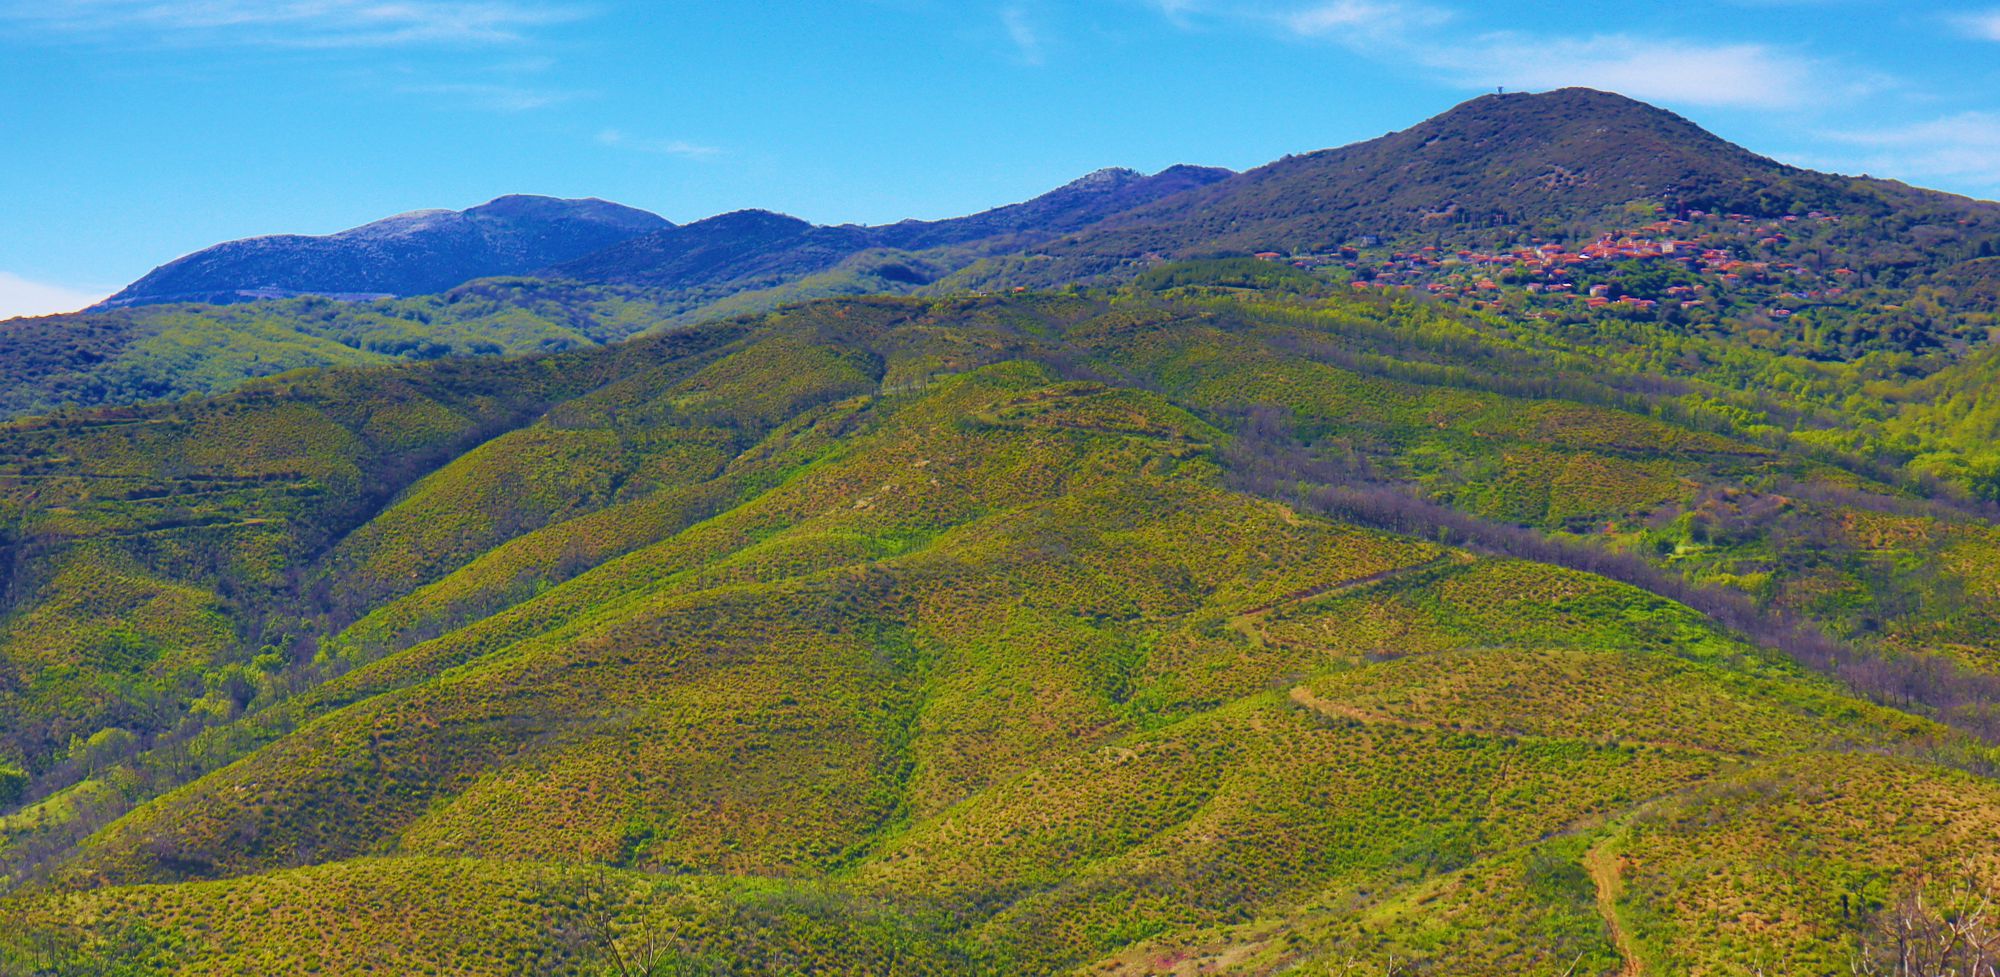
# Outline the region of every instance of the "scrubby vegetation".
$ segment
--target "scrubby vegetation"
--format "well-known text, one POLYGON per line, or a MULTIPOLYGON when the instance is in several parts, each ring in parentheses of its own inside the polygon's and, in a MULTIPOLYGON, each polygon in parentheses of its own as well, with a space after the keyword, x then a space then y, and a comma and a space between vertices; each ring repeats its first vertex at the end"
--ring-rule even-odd
POLYGON ((660 325, 664 309, 679 309, 667 297, 630 288, 582 287, 529 279, 490 279, 420 298, 349 302, 310 297, 222 306, 171 304, 8 321, 0 331, 0 417, 17 417, 65 408, 134 404, 229 391, 250 380, 308 368, 382 365, 447 358, 567 351, 619 341, 660 325))
POLYGON ((1993 206, 1779 166, 1611 95, 1484 98, 1410 132, 1249 172, 1104 173, 1041 199, 956 222, 828 229, 754 212, 647 235, 568 269, 616 286, 495 278, 419 299, 160 307, 11 323, 1 336, 0 549, 0 974, 1036 974, 1165 975, 1942 973, 1981 966, 2000 880, 2000 449, 1995 449, 1993 206), (1604 304, 1530 291, 1525 261, 1493 282, 1410 289, 1375 253, 1552 243, 1699 208, 1800 229, 1746 243, 1793 267, 1741 285, 1634 258, 1579 271, 1604 304), (1755 310, 1842 262, 1855 279, 1788 317, 1755 310), (1679 288, 1715 303, 1648 311, 1679 288), (1585 170, 1548 170, 1549 145, 1585 170))
POLYGON ((1885 909, 1929 882, 1928 867, 1992 834, 1996 662, 1989 520, 1974 495, 1828 432, 1834 397, 1696 377, 1652 385, 1620 337, 1577 342, 1421 304, 1351 296, 1245 264, 1168 269, 1119 292, 819 302, 597 349, 281 376, 214 399, 21 420, 0 433, 8 563, 4 683, 4 965, 29 973, 1618 973, 1820 968, 1873 954, 1885 909))

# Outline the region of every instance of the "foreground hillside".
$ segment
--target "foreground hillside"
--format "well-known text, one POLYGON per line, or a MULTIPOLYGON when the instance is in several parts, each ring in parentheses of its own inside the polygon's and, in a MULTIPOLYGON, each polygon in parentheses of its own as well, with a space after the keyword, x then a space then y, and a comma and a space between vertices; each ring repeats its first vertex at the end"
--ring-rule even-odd
POLYGON ((822 302, 597 350, 289 376, 213 400, 15 423, 0 442, 9 525, 0 749, 11 763, 2 961, 29 972, 292 973, 1832 973, 1885 950, 1883 927, 1912 894, 1993 881, 1992 864, 1960 861, 2000 840, 1995 761, 1995 530, 1972 503, 1887 480, 1873 462, 1702 387, 1624 389, 1622 352, 1402 303, 1245 288, 1230 268, 1193 267, 1118 293, 822 302))

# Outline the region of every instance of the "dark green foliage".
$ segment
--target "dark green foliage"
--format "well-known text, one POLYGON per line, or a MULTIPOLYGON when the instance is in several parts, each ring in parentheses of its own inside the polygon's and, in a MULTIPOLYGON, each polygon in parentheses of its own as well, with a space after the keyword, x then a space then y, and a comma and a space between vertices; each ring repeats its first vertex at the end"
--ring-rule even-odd
POLYGON ((1266 261, 1253 258, 1237 258, 1172 263, 1152 269, 1137 276, 1132 283, 1135 288, 1153 291, 1162 291, 1173 288, 1198 287, 1252 289, 1274 292, 1286 291, 1305 294, 1323 294, 1331 290, 1327 279, 1277 261, 1266 261))

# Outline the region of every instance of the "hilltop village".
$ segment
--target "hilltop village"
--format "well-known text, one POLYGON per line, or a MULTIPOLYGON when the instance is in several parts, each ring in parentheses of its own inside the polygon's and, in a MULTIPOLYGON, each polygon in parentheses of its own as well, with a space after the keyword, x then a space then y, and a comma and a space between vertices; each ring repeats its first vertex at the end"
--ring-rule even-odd
POLYGON ((1610 232, 1578 248, 1540 239, 1511 250, 1493 252, 1426 246, 1406 251, 1379 248, 1370 237, 1333 253, 1293 255, 1262 251, 1256 258, 1347 273, 1353 289, 1413 291, 1477 307, 1500 311, 1511 297, 1530 306, 1560 305, 1631 313, 1692 312, 1755 296, 1758 310, 1775 320, 1788 319, 1810 305, 1840 299, 1857 283, 1857 272, 1830 263, 1804 240, 1808 228, 1839 223, 1840 216, 1821 212, 1771 219, 1694 210, 1638 227, 1610 232))

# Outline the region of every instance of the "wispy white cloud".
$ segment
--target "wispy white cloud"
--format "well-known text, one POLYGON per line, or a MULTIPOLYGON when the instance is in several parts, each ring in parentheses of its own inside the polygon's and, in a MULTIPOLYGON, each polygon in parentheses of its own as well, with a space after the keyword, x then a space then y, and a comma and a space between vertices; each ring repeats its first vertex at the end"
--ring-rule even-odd
POLYGON ((1027 10, 1019 6, 1009 6, 1001 10, 1001 21, 1007 37, 1016 50, 1022 62, 1031 66, 1039 66, 1045 63, 1045 49, 1043 37, 1027 10))
POLYGON ((1961 29, 1974 38, 1992 41, 2000 41, 2000 8, 1983 12, 1969 14, 1954 18, 1961 29))
POLYGON ((536 82, 531 76, 550 71, 557 63, 536 46, 538 30, 589 16, 586 0, 0 0, 0 32, 43 41, 97 45, 114 49, 154 46, 303 51, 349 50, 362 54, 362 68, 345 73, 349 83, 408 96, 428 97, 447 106, 499 112, 523 112, 571 102, 586 95, 536 82), (464 60, 432 57, 442 49, 468 49, 498 60, 481 68, 464 60), (388 61, 390 52, 424 52, 388 61))
POLYGON ((1443 25, 1454 18, 1452 12, 1420 4, 1366 0, 1332 0, 1305 7, 1278 11, 1269 15, 1288 32, 1296 36, 1310 38, 1329 38, 1351 43, 1386 37, 1406 41, 1411 31, 1443 25))
POLYGON ((1373 33, 1437 25, 1453 19, 1455 14, 1448 9, 1410 0, 1291 0, 1275 3, 1264 0, 1142 0, 1148 6, 1180 28, 1194 29, 1212 24, 1230 23, 1260 25, 1296 37, 1342 40, 1373 33))
POLYGON ((403 85, 395 89, 403 94, 433 96, 452 102, 496 112, 526 112, 575 101, 585 95, 577 92, 539 90, 515 85, 486 83, 436 83, 403 85))
POLYGON ((0 0, 0 21, 55 34, 102 39, 141 37, 149 41, 318 48, 507 44, 523 41, 533 29, 578 19, 586 14, 581 8, 537 0, 0 0))
POLYGON ((1445 6, 1398 0, 1319 0, 1281 4, 1248 0, 1148 0, 1149 4, 1172 23, 1191 30, 1208 23, 1262 24, 1286 37, 1341 45, 1359 54, 1464 86, 1533 89, 1579 86, 1602 88, 1644 99, 1710 107, 1792 108, 1819 98, 1851 94, 1860 81, 1828 84, 1822 64, 1793 51, 1761 43, 1710 42, 1666 37, 1598 33, 1567 36, 1509 31, 1479 32, 1468 23, 1470 15, 1445 6))
POLYGON ((95 303, 107 295, 108 291, 89 291, 31 280, 12 273, 0 271, 0 320, 23 316, 36 316, 76 311, 95 303))
POLYGON ((1531 37, 1510 32, 1479 37, 1465 45, 1444 45, 1423 51, 1426 64, 1462 84, 1530 89, 1583 86, 1615 91, 1640 99, 1701 106, 1772 109, 1798 107, 1826 89, 1816 80, 1817 66, 1805 58, 1761 44, 1711 44, 1682 40, 1615 35, 1568 38, 1531 37))
POLYGON ((722 148, 679 140, 653 139, 633 136, 616 129, 604 129, 598 135, 597 140, 599 144, 607 147, 694 160, 707 160, 724 154, 722 148))
POLYGON ((1853 157, 1828 161, 1829 166, 1915 180, 1934 179, 1983 190, 1989 196, 2000 195, 2000 113, 1974 111, 1906 125, 1872 129, 1839 131, 1824 134, 1829 141, 1853 148, 1853 157))
POLYGON ((1173 24, 1184 29, 1193 28, 1196 24, 1195 18, 1206 11, 1208 5, 1202 0, 1146 0, 1147 4, 1155 9, 1173 24))

